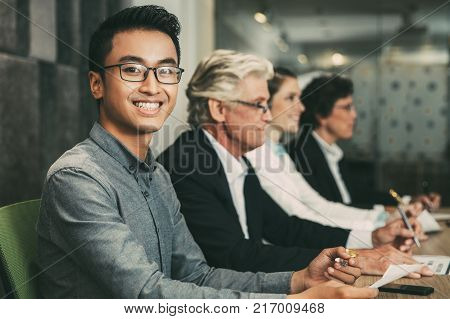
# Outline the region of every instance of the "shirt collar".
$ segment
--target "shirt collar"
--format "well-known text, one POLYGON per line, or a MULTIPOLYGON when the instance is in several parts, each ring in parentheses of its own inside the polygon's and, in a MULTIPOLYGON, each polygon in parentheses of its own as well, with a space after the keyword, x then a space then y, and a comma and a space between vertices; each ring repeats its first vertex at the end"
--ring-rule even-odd
POLYGON ((281 143, 273 141, 274 140, 268 139, 267 139, 265 143, 266 144, 267 144, 274 153, 279 157, 280 157, 285 154, 286 154, 286 150, 284 146, 281 143))
POLYGON ((241 158, 237 159, 222 145, 206 130, 202 129, 218 156, 224 169, 225 174, 229 183, 233 182, 237 179, 241 177, 246 175, 248 169, 245 163, 241 158))
POLYGON ((332 145, 329 144, 324 140, 314 131, 313 130, 312 135, 316 140, 318 142, 319 146, 325 154, 329 159, 334 161, 337 162, 341 160, 343 156, 343 152, 341 148, 335 143, 331 144, 332 145))
POLYGON ((89 134, 91 139, 101 148, 112 157, 115 159, 131 173, 134 174, 140 170, 152 173, 156 168, 155 159, 150 149, 150 147, 145 160, 143 161, 138 158, 133 154, 121 143, 112 135, 106 130, 97 122, 95 122, 89 134))

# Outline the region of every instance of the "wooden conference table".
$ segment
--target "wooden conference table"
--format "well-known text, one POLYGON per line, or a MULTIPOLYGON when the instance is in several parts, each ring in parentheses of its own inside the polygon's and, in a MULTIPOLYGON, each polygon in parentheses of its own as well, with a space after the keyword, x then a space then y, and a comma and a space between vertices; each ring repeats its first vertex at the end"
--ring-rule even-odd
MULTIPOLYGON (((415 279, 403 278, 395 281, 392 283, 426 286, 430 286, 434 288, 434 293, 427 296, 420 296, 392 293, 380 292, 377 298, 388 299, 398 299, 403 298, 420 299, 424 298, 433 299, 450 298, 450 275, 435 275, 432 277, 424 277, 420 279, 415 279)), ((445 221, 438 222, 443 230, 439 232, 428 234, 429 238, 428 240, 423 242, 421 248, 415 248, 412 254, 419 255, 441 255, 450 256, 450 226, 447 226, 445 221)), ((356 281, 356 286, 361 287, 369 286, 382 277, 380 276, 362 276, 356 281)), ((440 208, 440 213, 444 212, 450 214, 450 208, 440 208)))

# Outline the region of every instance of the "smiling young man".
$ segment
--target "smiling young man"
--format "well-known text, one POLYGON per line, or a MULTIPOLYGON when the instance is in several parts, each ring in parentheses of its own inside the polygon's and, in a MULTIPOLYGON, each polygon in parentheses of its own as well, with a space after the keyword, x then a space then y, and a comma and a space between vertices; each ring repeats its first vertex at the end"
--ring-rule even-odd
POLYGON ((179 83, 183 70, 179 68, 180 54, 178 38, 180 27, 177 18, 161 7, 145 6, 126 9, 107 19, 92 36, 89 50, 90 64, 89 78, 92 95, 99 103, 99 119, 94 125, 88 138, 67 152, 52 165, 46 177, 37 229, 38 233, 38 261, 42 272, 40 276, 40 291, 45 298, 280 298, 320 297, 330 289, 335 297, 374 297, 378 291, 373 289, 359 289, 328 281, 331 277, 323 275, 328 267, 335 265, 331 255, 349 259, 349 266, 343 271, 336 269, 330 275, 352 284, 360 274, 356 262, 341 248, 324 251, 309 268, 301 271, 269 274, 242 273, 209 267, 187 228, 168 174, 153 158, 149 146, 153 133, 159 130, 174 107, 179 83))

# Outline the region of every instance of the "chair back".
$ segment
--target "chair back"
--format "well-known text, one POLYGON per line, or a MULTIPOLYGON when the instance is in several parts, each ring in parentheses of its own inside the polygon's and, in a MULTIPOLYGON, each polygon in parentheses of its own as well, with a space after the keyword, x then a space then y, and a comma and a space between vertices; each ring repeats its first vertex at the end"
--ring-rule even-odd
POLYGON ((37 262, 37 240, 36 225, 39 213, 40 203, 40 199, 13 204, 0 208, 0 275, 3 283, 6 296, 0 296, 4 298, 38 298, 37 278, 34 278, 38 271, 37 262))

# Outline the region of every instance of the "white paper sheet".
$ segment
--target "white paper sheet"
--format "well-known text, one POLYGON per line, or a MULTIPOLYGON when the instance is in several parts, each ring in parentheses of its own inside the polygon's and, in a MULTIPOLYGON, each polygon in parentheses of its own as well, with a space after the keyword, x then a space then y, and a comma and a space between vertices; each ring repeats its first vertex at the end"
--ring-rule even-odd
POLYGON ((435 219, 427 210, 423 210, 421 214, 419 215, 417 219, 420 223, 422 226, 422 228, 425 233, 430 232, 434 232, 442 230, 440 226, 435 219))
POLYGON ((370 288, 378 288, 384 285, 388 284, 409 274, 410 273, 419 271, 423 266, 423 264, 416 264, 410 265, 402 264, 400 265, 390 265, 387 270, 384 274, 382 278, 370 286, 370 288))
POLYGON ((413 258, 418 262, 426 265, 437 275, 449 275, 450 267, 450 257, 448 256, 425 255, 414 255, 413 258))
POLYGON ((435 212, 433 213, 432 214, 433 218, 438 221, 445 221, 450 219, 450 214, 448 213, 443 213, 435 212))

